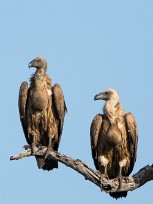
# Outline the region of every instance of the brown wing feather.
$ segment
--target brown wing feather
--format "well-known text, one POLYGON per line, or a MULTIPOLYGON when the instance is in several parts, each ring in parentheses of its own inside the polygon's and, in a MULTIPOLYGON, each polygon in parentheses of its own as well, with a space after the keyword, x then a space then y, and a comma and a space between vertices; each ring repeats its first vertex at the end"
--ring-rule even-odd
POLYGON ((98 165, 97 150, 97 146, 99 135, 101 130, 102 122, 102 116, 101 114, 97 114, 94 118, 91 124, 90 130, 90 134, 91 144, 92 155, 96 169, 98 170, 98 165))
POLYGON ((18 105, 19 109, 20 119, 22 126, 27 142, 29 143, 28 135, 27 131, 27 127, 26 116, 25 117, 26 111, 27 100, 28 94, 28 85, 26 81, 25 81, 21 84, 19 92, 18 105))
POLYGON ((53 96, 52 94, 53 98, 53 103, 55 111, 55 115, 58 122, 59 122, 58 125, 58 143, 56 149, 57 151, 58 149, 58 148, 60 141, 62 133, 64 122, 64 120, 65 114, 67 110, 65 102, 63 93, 61 88, 59 84, 55 84, 52 88, 53 96))
POLYGON ((136 160, 137 152, 138 136, 138 131, 136 121, 133 115, 129 112, 130 113, 125 114, 125 121, 127 133, 127 144, 129 149, 130 157, 130 164, 129 175, 132 171, 136 160))

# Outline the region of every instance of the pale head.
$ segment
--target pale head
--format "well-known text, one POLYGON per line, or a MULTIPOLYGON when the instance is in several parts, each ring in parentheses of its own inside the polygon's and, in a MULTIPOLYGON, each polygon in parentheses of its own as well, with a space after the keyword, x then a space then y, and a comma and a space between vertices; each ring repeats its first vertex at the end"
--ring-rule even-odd
POLYGON ((99 100, 102 99, 100 100, 111 101, 115 101, 117 104, 119 101, 119 96, 118 92, 114 89, 112 88, 110 88, 106 90, 96 95, 95 94, 94 100, 99 100))
POLYGON ((38 69, 41 69, 45 71, 47 70, 47 64, 46 60, 42 57, 37 57, 34 59, 28 64, 29 68, 34 67, 38 69))

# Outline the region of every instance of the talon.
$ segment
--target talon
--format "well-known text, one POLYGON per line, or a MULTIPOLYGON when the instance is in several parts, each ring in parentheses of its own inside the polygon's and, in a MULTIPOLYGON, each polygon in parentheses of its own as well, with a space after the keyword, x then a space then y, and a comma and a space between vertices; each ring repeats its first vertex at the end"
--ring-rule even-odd
POLYGON ((100 180, 101 184, 104 180, 108 180, 109 179, 107 174, 101 174, 100 176, 100 180))
POLYGON ((103 183, 104 181, 109 179, 108 175, 106 174, 101 174, 100 176, 101 190, 102 193, 103 189, 103 183))
POLYGON ((50 151, 49 152, 48 148, 45 154, 45 158, 46 160, 48 156, 50 151))
POLYGON ((52 147, 48 147, 45 154, 45 159, 47 159, 47 158, 49 154, 49 153, 53 151, 52 147))
POLYGON ((26 150, 31 149, 30 145, 26 144, 28 145, 25 145, 21 148, 24 148, 26 150))

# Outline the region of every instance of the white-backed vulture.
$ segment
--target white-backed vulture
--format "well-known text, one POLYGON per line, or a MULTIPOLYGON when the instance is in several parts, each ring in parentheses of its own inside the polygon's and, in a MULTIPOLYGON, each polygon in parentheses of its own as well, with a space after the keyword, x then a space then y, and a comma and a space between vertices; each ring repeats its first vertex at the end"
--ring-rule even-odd
MULTIPOLYGON (((136 159, 138 138, 138 134, 137 125, 134 117, 131 112, 125 114, 119 100, 119 95, 115 89, 109 89, 97 95, 94 98, 95 101, 101 99, 106 101, 103 110, 103 114, 97 114, 94 118, 91 125, 90 131, 91 143, 92 155, 96 169, 101 173, 101 180, 105 176, 111 179, 118 177, 120 183, 119 188, 121 188, 121 183, 122 176, 129 176, 133 169, 136 159)), ((116 193, 111 193, 110 195, 115 198, 123 197, 127 197, 127 192, 118 192, 116 193)))
POLYGON ((59 84, 52 85, 51 80, 46 73, 47 69, 47 64, 45 59, 41 57, 37 57, 29 63, 29 67, 35 67, 36 71, 30 79, 30 84, 29 89, 27 82, 23 82, 20 87, 19 96, 19 102, 18 100, 20 118, 23 129, 26 139, 27 143, 31 146, 32 154, 35 154, 35 146, 47 146, 47 150, 46 153, 45 158, 37 156, 36 157, 38 168, 45 170, 51 170, 58 167, 57 161, 53 160, 48 160, 47 158, 49 151, 53 150, 57 151, 60 143, 62 132, 66 108, 64 97, 62 90, 59 84))

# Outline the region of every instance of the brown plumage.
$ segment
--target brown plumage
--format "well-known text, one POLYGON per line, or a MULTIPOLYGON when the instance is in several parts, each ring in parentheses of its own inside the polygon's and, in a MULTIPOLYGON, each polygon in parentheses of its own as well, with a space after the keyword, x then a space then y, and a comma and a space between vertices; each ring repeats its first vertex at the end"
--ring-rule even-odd
MULTIPOLYGON (((96 169, 100 171, 101 175, 101 180, 104 176, 108 176, 111 179, 118 177, 119 179, 120 187, 121 189, 121 180, 122 176, 129 176, 133 169, 136 159, 138 135, 137 127, 135 119, 131 112, 125 113, 119 101, 119 96, 116 90, 112 89, 108 89, 108 90, 96 95, 94 99, 96 100, 101 99, 106 101, 103 110, 104 114, 99 114, 95 116, 92 122, 90 131, 92 155, 96 169)), ((118 192, 109 194, 116 199, 120 197, 126 197, 127 192, 118 192)))
POLYGON ((54 160, 48 160, 47 158, 49 151, 53 150, 58 151, 58 149, 62 133, 66 108, 64 97, 62 90, 59 84, 52 85, 51 80, 46 73, 47 69, 47 64, 45 59, 41 57, 37 57, 29 63, 29 67, 35 67, 36 71, 30 79, 30 84, 29 89, 27 82, 23 82, 20 87, 19 96, 19 110, 20 118, 24 133, 28 144, 31 145, 33 155, 35 152, 35 147, 40 145, 48 147, 46 153, 45 158, 36 156, 37 163, 39 168, 45 170, 51 170, 54 168, 58 168, 58 163, 54 160))

